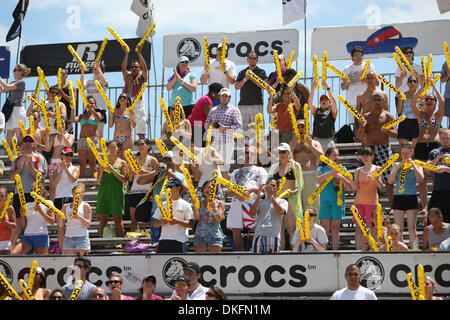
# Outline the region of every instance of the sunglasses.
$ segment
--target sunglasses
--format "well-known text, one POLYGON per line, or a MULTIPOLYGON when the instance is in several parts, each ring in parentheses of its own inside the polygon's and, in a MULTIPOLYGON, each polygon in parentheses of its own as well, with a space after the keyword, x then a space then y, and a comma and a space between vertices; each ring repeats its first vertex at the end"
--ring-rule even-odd
POLYGON ((412 83, 416 83, 419 81, 415 80, 410 80, 407 82, 412 83))
POLYGON ((50 94, 56 95, 60 93, 59 91, 51 91, 50 94))
POLYGON ((119 280, 109 280, 105 282, 107 286, 108 285, 113 284, 118 284, 122 282, 119 280))
POLYGON ((134 69, 136 69, 140 67, 138 66, 132 66, 129 68, 134 69))
POLYGON ((88 269, 89 267, 85 265, 77 264, 76 265, 77 267, 81 269, 83 268, 88 269))
POLYGON ((175 282, 175 287, 182 287, 184 288, 188 286, 187 283, 183 282, 177 282, 176 284, 175 282))
POLYGON ((104 294, 102 293, 94 293, 93 296, 96 297, 103 298, 104 296, 104 294))
POLYGON ((375 101, 380 102, 384 100, 380 98, 379 98, 374 98, 373 101, 375 101))
POLYGON ((190 62, 186 61, 183 61, 179 63, 184 63, 188 64, 190 62))
POLYGON ((23 142, 28 143, 33 143, 34 141, 30 139, 24 139, 23 142))
POLYGON ((50 300, 63 300, 63 296, 52 296, 51 295, 50 300))
POLYGON ((437 99, 428 97, 423 100, 427 101, 437 101, 435 100, 437 99))
POLYGON ((413 51, 407 51, 405 52, 403 53, 405 54, 413 54, 413 51))
POLYGON ((206 292, 205 295, 209 297, 215 297, 215 294, 211 292, 206 292))
POLYGON ((138 146, 142 146, 146 145, 146 143, 139 143, 138 146))
POLYGON ((128 99, 128 97, 126 96, 120 96, 119 99, 128 99))
POLYGON ((358 57, 362 57, 364 55, 361 53, 356 53, 352 56, 358 57))

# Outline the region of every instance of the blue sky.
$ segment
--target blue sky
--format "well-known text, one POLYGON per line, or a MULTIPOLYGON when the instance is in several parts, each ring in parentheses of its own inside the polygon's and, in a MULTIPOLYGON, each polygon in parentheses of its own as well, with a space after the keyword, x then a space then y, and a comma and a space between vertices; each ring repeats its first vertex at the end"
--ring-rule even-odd
MULTIPOLYGON (((284 26, 282 24, 282 9, 281 0, 226 0, 220 5, 214 0, 193 0, 189 2, 174 0, 154 0, 155 16, 157 33, 154 38, 156 81, 161 83, 163 35, 177 33, 227 32, 296 28, 300 30, 299 69, 304 70, 303 62, 304 22, 300 21, 284 26)), ((22 45, 100 40, 107 36, 113 39, 106 26, 111 26, 123 38, 136 37, 135 31, 139 19, 130 9, 132 0, 78 0, 31 0, 24 23, 22 45), (79 27, 71 27, 78 12, 80 20, 79 27)), ((308 66, 306 70, 307 77, 311 75, 311 61, 309 55, 309 46, 312 28, 320 26, 336 26, 395 23, 442 19, 450 19, 450 13, 440 14, 435 0, 423 0, 419 1, 403 0, 389 1, 337 0, 309 0, 307 8, 307 52, 308 66)), ((0 45, 5 45, 5 35, 13 21, 11 14, 18 0, 2 0, 0 14, 0 45)), ((386 73, 395 71, 395 64, 392 59, 378 59, 373 61, 379 73, 386 73)), ((121 73, 109 73, 107 77, 111 86, 123 86, 121 73)), ((13 66, 17 50, 17 39, 6 44, 11 47, 13 66)), ((434 56, 435 71, 441 66, 444 60, 443 56, 434 56)), ((341 69, 350 61, 336 61, 332 64, 341 69)), ((262 65, 267 72, 273 71, 274 64, 262 65)), ((28 89, 33 87, 37 79, 30 79, 27 83, 28 89)), ((152 69, 150 83, 155 83, 154 73, 152 69)), ((165 75, 166 80, 171 70, 166 68, 165 75)), ((193 70, 200 76, 201 70, 197 68, 193 70)), ((238 72, 246 66, 237 66, 238 72)), ((49 77, 50 82, 57 80, 49 77)), ((76 79, 77 75, 70 78, 76 79)))

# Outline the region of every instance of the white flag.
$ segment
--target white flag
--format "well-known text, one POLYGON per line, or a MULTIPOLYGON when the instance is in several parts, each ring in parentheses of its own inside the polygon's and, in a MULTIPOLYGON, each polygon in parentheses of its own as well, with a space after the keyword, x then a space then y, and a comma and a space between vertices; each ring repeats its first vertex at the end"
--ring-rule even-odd
POLYGON ((305 18, 306 6, 306 0, 282 0, 283 23, 283 25, 286 25, 291 23, 305 18))
POLYGON ((440 12, 442 14, 447 12, 450 11, 450 0, 437 0, 437 4, 440 12))
MULTIPOLYGON (((139 37, 143 37, 147 31, 149 27, 153 24, 154 20, 154 11, 153 4, 151 0, 133 0, 131 7, 131 11, 135 13, 135 14, 139 16, 139 20, 138 25, 136 31, 136 35, 139 37)), ((156 28, 152 31, 151 36, 155 35, 156 28)))

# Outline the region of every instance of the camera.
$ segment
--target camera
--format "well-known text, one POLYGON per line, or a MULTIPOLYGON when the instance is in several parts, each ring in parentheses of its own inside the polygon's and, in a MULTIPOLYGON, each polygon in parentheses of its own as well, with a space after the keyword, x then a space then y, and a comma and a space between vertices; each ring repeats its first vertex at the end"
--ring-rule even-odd
POLYGON ((167 165, 165 164, 160 164, 160 168, 163 170, 166 170, 167 169, 167 165))
POLYGON ((218 129, 220 126, 221 125, 217 122, 216 121, 213 125, 214 128, 218 129))

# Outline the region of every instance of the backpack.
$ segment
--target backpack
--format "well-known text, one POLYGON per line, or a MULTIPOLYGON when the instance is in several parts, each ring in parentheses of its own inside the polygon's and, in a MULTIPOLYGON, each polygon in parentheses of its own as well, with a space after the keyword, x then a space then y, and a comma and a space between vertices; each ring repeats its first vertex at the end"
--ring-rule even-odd
POLYGON ((351 127, 352 126, 345 124, 347 125, 342 126, 339 131, 335 134, 335 138, 334 139, 336 143, 352 143, 356 142, 353 131, 351 127))

